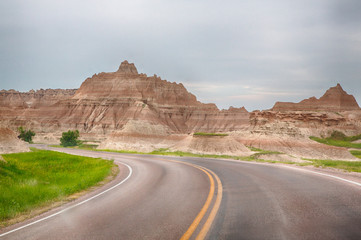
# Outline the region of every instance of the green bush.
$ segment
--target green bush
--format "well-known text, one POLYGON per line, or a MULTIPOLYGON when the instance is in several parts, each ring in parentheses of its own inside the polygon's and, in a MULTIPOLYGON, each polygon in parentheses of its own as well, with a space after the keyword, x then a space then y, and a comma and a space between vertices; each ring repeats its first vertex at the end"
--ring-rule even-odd
POLYGON ((192 135, 194 136, 228 136, 228 134, 218 133, 211 133, 201 132, 197 132, 192 135))
POLYGON ((336 130, 332 132, 330 138, 330 139, 337 140, 345 140, 346 136, 343 132, 337 131, 336 130))
POLYGON ((72 146, 77 146, 81 143, 80 142, 78 139, 79 135, 79 131, 77 130, 73 131, 69 130, 68 132, 63 132, 60 140, 61 144, 60 145, 65 147, 72 146))
POLYGON ((27 142, 32 143, 32 137, 35 136, 35 132, 34 132, 30 130, 25 130, 22 126, 18 128, 18 130, 20 134, 18 137, 20 139, 27 142))

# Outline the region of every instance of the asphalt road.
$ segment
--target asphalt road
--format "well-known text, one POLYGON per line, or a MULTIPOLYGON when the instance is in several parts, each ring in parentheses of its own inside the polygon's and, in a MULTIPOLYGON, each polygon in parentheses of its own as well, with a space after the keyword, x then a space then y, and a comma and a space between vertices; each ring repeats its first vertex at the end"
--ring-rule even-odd
POLYGON ((0 239, 181 239, 197 239, 278 239, 361 239, 361 186, 328 177, 275 165, 197 158, 151 156, 145 155, 131 155, 70 149, 56 149, 75 154, 112 159, 119 164, 121 171, 117 179, 110 184, 74 202, 27 221, 2 230, 0 232, 0 239), (10 231, 14 231, 5 235, 1 235, 10 231), (111 187, 109 191, 102 193, 111 187), (89 197, 95 197, 88 201, 89 197))

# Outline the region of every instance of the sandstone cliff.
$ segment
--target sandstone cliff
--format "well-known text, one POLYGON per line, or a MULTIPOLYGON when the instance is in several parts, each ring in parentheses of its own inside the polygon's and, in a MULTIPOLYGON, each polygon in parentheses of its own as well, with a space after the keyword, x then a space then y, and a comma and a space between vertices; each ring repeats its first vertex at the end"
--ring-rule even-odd
POLYGON ((19 139, 18 138, 16 133, 11 130, 7 128, 0 128, 0 154, 12 153, 19 152, 26 152, 30 151, 30 150, 27 143, 19 139))
POLYGON ((150 77, 145 74, 139 74, 134 64, 123 61, 116 72, 94 74, 83 82, 78 90, 52 90, 52 89, 33 91, 22 93, 15 91, 2 91, 0 95, 0 125, 9 127, 15 130, 19 126, 30 128, 37 132, 35 141, 57 142, 61 132, 71 129, 78 129, 83 137, 99 141, 103 141, 108 138, 108 142, 104 142, 106 147, 114 141, 132 136, 137 139, 154 137, 155 139, 176 134, 187 134, 198 131, 211 132, 224 132, 245 129, 249 126, 249 113, 243 108, 232 108, 220 111, 215 104, 206 104, 199 102, 193 94, 189 93, 181 83, 169 82, 155 75, 150 77))
POLYGON ((232 108, 228 110, 221 111, 213 104, 204 104, 198 101, 194 95, 188 92, 182 84, 172 83, 162 79, 156 75, 149 77, 145 74, 138 74, 137 70, 134 65, 124 61, 116 72, 95 74, 90 78, 86 79, 73 97, 59 102, 58 107, 63 109, 62 114, 58 116, 61 120, 61 123, 85 132, 107 134, 113 131, 123 131, 131 119, 133 124, 141 125, 145 122, 155 126, 162 132, 171 133, 189 133, 195 131, 229 131, 243 128, 248 122, 249 113, 244 109, 239 110, 232 108))
POLYGON ((0 107, 5 107, 21 109, 33 108, 34 109, 46 106, 50 106, 61 100, 71 98, 75 93, 76 89, 41 89, 36 91, 32 90, 28 92, 21 92, 13 90, 0 90, 0 107))
POLYGON ((143 151, 151 151, 157 148, 187 149, 194 152, 207 152, 212 153, 223 151, 235 154, 249 154, 249 150, 242 144, 293 154, 299 156, 309 156, 347 159, 352 157, 345 149, 322 147, 308 139, 309 136, 327 136, 332 130, 339 130, 350 135, 361 134, 361 111, 353 96, 346 93, 340 85, 330 88, 320 99, 312 98, 296 103, 276 103, 273 110, 248 112, 245 108, 235 108, 231 107, 227 110, 219 110, 215 104, 206 104, 199 102, 195 96, 187 91, 181 83, 169 82, 157 76, 148 76, 138 72, 134 64, 123 61, 116 72, 95 74, 83 82, 79 89, 61 90, 48 89, 21 93, 14 90, 0 91, 0 125, 14 130, 21 125, 36 131, 35 142, 59 143, 61 132, 71 129, 79 129, 82 139, 100 141, 100 148, 125 149, 143 151), (231 137, 207 139, 190 137, 192 132, 229 132, 231 137))
POLYGON ((274 111, 333 111, 335 112, 344 111, 361 110, 358 104, 353 96, 346 93, 342 88, 340 84, 336 84, 338 85, 327 90, 325 94, 319 99, 313 97, 304 100, 298 103, 284 102, 277 102, 272 109, 274 111))

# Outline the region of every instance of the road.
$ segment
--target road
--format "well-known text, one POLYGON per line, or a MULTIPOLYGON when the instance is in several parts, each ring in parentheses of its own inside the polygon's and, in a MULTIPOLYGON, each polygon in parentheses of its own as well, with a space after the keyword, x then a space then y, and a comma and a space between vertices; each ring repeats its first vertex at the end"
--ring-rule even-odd
POLYGON ((71 149, 54 149, 74 154, 112 159, 119 164, 121 170, 117 179, 110 184, 76 201, 37 217, 0 231, 0 239, 181 239, 335 239, 361 239, 361 186, 325 176, 276 165, 212 159, 142 155, 132 155, 71 149), (103 191, 110 188, 108 192, 103 191))

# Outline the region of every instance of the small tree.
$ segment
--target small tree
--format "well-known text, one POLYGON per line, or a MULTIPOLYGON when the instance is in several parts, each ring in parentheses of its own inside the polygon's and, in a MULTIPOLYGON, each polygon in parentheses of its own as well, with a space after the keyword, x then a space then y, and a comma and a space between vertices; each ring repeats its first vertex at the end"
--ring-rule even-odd
POLYGON ((32 143, 32 137, 35 136, 35 132, 34 132, 30 130, 25 130, 22 126, 18 128, 18 130, 20 134, 18 137, 20 139, 27 142, 32 143))
POLYGON ((75 146, 79 145, 80 141, 78 140, 77 140, 79 136, 79 131, 77 130, 73 131, 69 130, 68 132, 63 132, 62 134, 62 138, 60 139, 61 145, 65 147, 70 146, 75 146))

